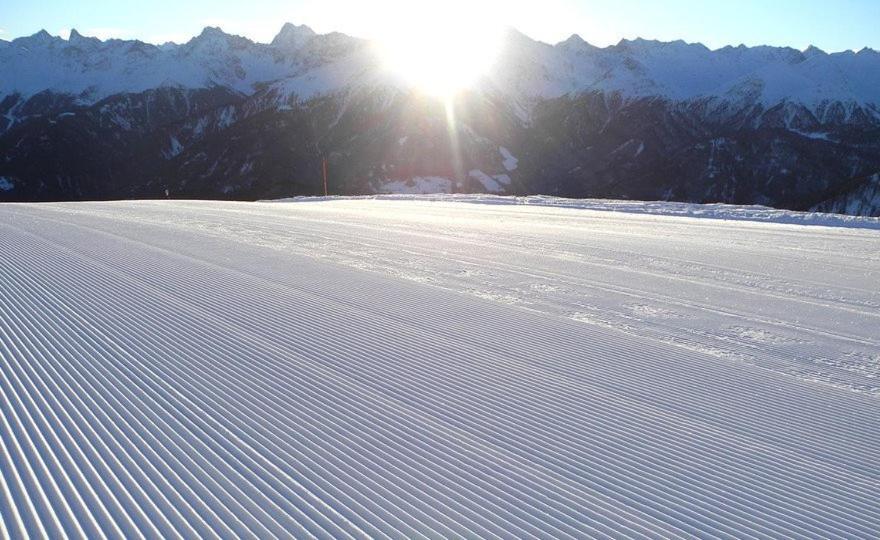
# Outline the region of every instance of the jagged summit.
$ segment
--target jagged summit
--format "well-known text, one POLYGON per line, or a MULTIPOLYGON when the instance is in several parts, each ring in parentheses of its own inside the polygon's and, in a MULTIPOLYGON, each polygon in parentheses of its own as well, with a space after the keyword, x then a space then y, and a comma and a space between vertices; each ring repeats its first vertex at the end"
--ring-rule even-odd
MULTIPOLYGON (((512 96, 526 108, 535 100, 585 92, 613 92, 632 97, 655 96, 677 101, 711 97, 748 99, 769 107, 780 100, 802 103, 815 111, 824 102, 880 104, 880 54, 868 48, 855 52, 828 54, 812 46, 802 52, 790 47, 726 47, 713 51, 699 43, 667 42, 639 38, 622 40, 617 44, 602 48, 591 45, 576 34, 554 46, 539 42, 511 27, 503 33, 503 46, 494 71, 482 79, 487 88, 512 96)), ((287 93, 333 92, 361 80, 377 84, 398 84, 384 79, 379 60, 359 53, 363 41, 339 33, 320 35, 307 26, 285 23, 271 43, 257 43, 210 26, 186 43, 155 46, 132 40, 102 40, 71 31, 68 41, 42 30, 31 36, 17 39, 0 49, 0 71, 16 75, 0 79, 0 93, 29 95, 48 90, 80 96, 88 89, 88 99, 99 99, 120 92, 137 92, 171 83, 188 89, 226 85, 239 92, 252 93, 256 85, 289 79, 285 86, 287 93), (62 52, 68 47, 77 47, 80 53, 71 56, 62 52)))
POLYGON ((198 37, 223 36, 228 36, 220 27, 214 26, 205 26, 198 37))
POLYGON ((827 54, 825 51, 811 44, 803 52, 805 57, 810 58, 817 56, 826 56, 827 54))
MULTIPOLYGON (((744 96, 767 107, 782 100, 801 103, 814 110, 825 102, 880 104, 880 55, 868 48, 858 52, 828 54, 812 46, 803 52, 789 47, 726 47, 713 51, 699 43, 667 42, 639 38, 622 40, 617 44, 602 48, 591 45, 577 34, 553 46, 534 40, 512 27, 503 33, 504 45, 495 70, 482 79, 495 89, 513 97, 526 107, 535 100, 593 91, 614 92, 633 97, 656 96, 678 101, 709 97, 744 96)), ((319 35, 307 26, 285 23, 271 43, 257 43, 210 26, 183 45, 154 46, 131 40, 99 40, 72 30, 67 41, 42 30, 31 36, 17 39, 0 50, 0 71, 14 75, 0 80, 0 93, 29 95, 48 90, 80 96, 87 90, 89 99, 99 99, 120 92, 137 92, 171 83, 186 88, 225 86, 250 94, 258 84, 295 78, 284 84, 288 93, 333 92, 359 80, 386 85, 375 58, 357 57, 360 40, 340 34, 319 35), (67 57, 62 51, 70 45, 81 49, 79 54, 67 57)))
POLYGON ((29 36, 25 36, 13 39, 11 43, 21 46, 48 45, 56 41, 64 41, 59 37, 53 36, 43 28, 37 32, 29 36))
POLYGON ((579 34, 573 33, 565 40, 556 45, 562 45, 577 46, 582 45, 587 43, 579 34))
POLYGON ((658 40, 637 37, 632 39, 627 38, 623 38, 617 43, 616 47, 620 48, 623 47, 630 47, 634 46, 645 47, 659 46, 664 43, 658 40))
POLYGON ((94 48, 99 46, 103 43, 101 40, 95 37, 84 36, 75 29, 71 29, 68 39, 68 44, 82 48, 94 48))
POLYGON ((270 44, 276 47, 300 47, 308 40, 317 34, 312 29, 306 25, 296 25, 287 21, 270 44))
POLYGON ((563 41, 556 44, 555 47, 561 49, 584 53, 598 48, 585 40, 578 34, 574 33, 570 37, 563 41))
POLYGON ((252 43, 253 43, 249 38, 226 33, 220 27, 208 26, 202 29, 200 34, 190 39, 187 44, 214 41, 243 40, 252 43))

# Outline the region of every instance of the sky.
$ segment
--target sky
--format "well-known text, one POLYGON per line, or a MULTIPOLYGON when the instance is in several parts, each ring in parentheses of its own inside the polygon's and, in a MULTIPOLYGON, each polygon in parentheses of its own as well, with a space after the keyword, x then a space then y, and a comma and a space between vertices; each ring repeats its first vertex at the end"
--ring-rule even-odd
MULTIPOLYGON (((250 0, 246 2, 229 0, 153 0, 146 2, 95 0, 3 0, 0 4, 0 39, 9 40, 43 29, 66 38, 73 27, 83 34, 101 37, 135 38, 155 43, 168 41, 185 42, 206 26, 218 26, 226 31, 264 42, 270 41, 284 23, 306 24, 321 33, 336 31, 372 39, 400 24, 426 24, 441 10, 445 20, 458 17, 480 17, 488 25, 512 26, 535 39, 554 44, 575 33, 594 45, 605 46, 636 37, 666 41, 681 39, 690 42, 701 42, 713 49, 737 44, 791 46, 802 50, 811 44, 829 52, 868 47, 880 50, 880 0, 670 0, 662 1, 616 0, 548 0, 526 1, 474 0, 405 1, 397 0, 250 0)), ((452 29, 450 39, 461 38, 452 29)))

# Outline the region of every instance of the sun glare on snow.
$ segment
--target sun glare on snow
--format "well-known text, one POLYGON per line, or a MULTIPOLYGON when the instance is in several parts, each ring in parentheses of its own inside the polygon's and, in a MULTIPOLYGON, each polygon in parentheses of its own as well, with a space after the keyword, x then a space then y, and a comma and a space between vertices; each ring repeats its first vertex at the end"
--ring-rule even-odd
POLYGON ((501 28, 492 21, 491 14, 476 6, 466 7, 460 2, 436 2, 432 8, 413 10, 392 14, 386 21, 378 39, 387 68, 412 85, 427 93, 440 97, 449 97, 473 83, 490 68, 496 57, 500 46, 501 28))

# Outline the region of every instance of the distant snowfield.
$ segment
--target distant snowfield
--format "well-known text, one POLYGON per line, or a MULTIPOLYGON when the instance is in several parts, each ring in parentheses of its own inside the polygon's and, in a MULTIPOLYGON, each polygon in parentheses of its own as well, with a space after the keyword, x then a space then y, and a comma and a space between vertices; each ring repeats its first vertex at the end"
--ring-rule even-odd
POLYGON ((833 220, 822 215, 773 214, 786 224, 757 222, 770 209, 726 207, 723 221, 717 208, 621 203, 626 212, 599 211, 600 202, 496 198, 469 205, 445 197, 389 197, 272 203, 164 201, 0 205, 0 536, 451 538, 713 537, 718 538, 878 538, 880 532, 880 238, 875 221, 837 217, 837 227, 791 225, 833 220), (747 222, 728 219, 737 212, 751 216, 747 222))
MULTIPOLYGON (((756 205, 705 204, 659 201, 637 201, 602 199, 576 199, 538 195, 520 197, 488 194, 454 194, 429 191, 434 185, 428 183, 418 184, 422 179, 417 177, 417 185, 422 188, 415 193, 403 188, 391 193, 371 196, 329 197, 297 197, 262 202, 301 202, 335 200, 372 200, 469 203, 476 204, 541 206, 608 212, 617 212, 665 216, 692 217, 738 221, 749 221, 769 223, 874 229, 880 229, 880 218, 828 213, 791 211, 756 205)), ((451 186, 451 180, 447 180, 446 188, 451 186)))

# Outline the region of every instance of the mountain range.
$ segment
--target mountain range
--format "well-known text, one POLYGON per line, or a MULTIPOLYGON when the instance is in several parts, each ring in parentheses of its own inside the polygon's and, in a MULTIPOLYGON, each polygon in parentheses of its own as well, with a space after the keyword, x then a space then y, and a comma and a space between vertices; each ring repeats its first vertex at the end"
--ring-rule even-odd
POLYGON ((338 33, 323 34, 287 23, 271 43, 259 43, 209 27, 185 44, 152 45, 138 41, 86 37, 73 30, 67 40, 42 32, 0 43, 0 200, 67 200, 164 197, 255 199, 322 193, 321 162, 327 159, 330 192, 341 194, 446 191, 733 203, 880 216, 880 53, 870 49, 829 54, 816 48, 732 47, 713 50, 696 43, 628 40, 600 49, 575 36, 552 46, 508 29, 493 67, 450 105, 422 92, 388 70, 375 43, 338 33))

